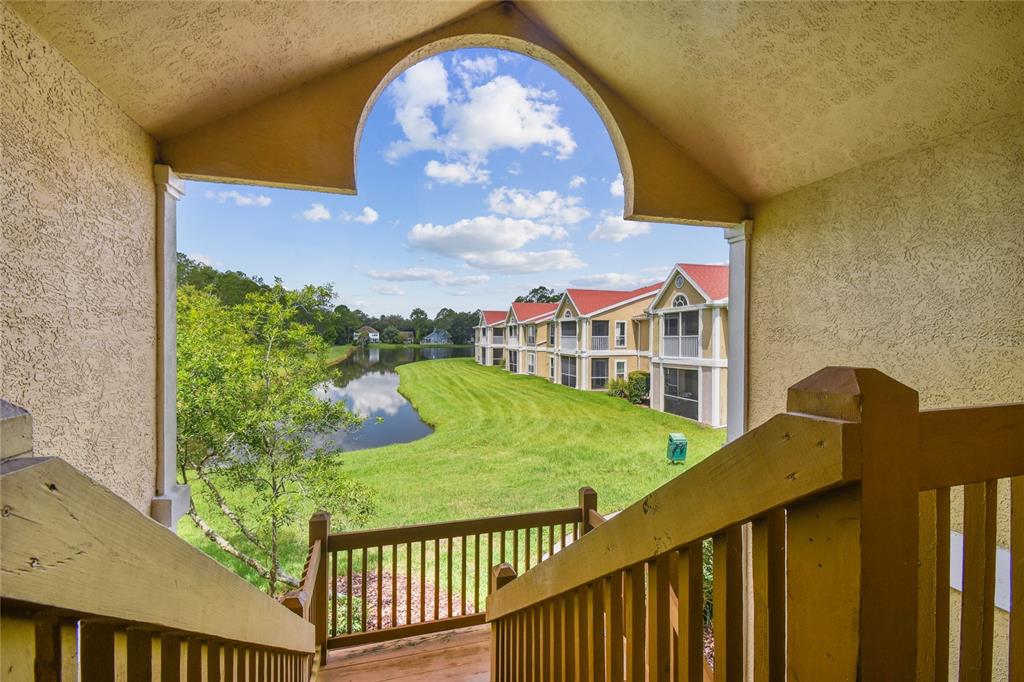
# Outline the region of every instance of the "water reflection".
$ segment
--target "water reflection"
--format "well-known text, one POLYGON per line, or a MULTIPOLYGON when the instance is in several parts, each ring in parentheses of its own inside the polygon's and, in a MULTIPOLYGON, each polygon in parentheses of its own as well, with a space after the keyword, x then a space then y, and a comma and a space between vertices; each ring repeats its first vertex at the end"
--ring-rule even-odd
POLYGON ((423 422, 414 408, 398 391, 400 376, 393 370, 400 365, 418 361, 457 357, 472 357, 473 348, 369 348, 358 351, 337 366, 336 377, 316 389, 317 396, 334 401, 345 401, 349 409, 365 418, 363 425, 352 431, 338 431, 328 438, 343 450, 360 450, 416 440, 432 432, 431 427, 423 422))

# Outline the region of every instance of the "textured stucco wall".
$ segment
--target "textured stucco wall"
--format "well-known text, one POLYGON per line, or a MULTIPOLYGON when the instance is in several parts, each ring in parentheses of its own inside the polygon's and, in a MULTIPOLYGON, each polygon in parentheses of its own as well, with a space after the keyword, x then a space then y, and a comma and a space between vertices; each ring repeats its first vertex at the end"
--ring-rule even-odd
POLYGON ((0 177, 2 216, 0 332, 0 396, 31 410, 34 418, 36 452, 60 456, 148 513, 155 477, 155 318, 156 304, 153 165, 156 147, 151 139, 4 4, 0 4, 3 27, 2 58, 3 80, 0 177))
POLYGON ((1024 115, 1018 114, 979 125, 956 136, 839 175, 755 205, 754 233, 751 245, 750 340, 750 422, 753 427, 784 409, 787 386, 828 364, 874 366, 919 391, 923 408, 1024 401, 1024 140, 1024 115))

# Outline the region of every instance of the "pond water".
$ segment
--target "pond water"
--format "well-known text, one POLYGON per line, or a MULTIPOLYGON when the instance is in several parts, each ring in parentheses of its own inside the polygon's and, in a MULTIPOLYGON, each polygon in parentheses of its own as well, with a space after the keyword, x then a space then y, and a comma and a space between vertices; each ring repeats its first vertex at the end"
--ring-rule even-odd
POLYGON ((337 431, 328 439, 344 451, 360 450, 416 440, 432 433, 432 428, 421 420, 417 411, 398 391, 399 377, 395 370, 398 366, 412 362, 457 357, 473 357, 473 347, 377 348, 359 349, 335 367, 335 377, 318 388, 318 395, 333 401, 344 400, 350 410, 364 418, 363 424, 357 429, 337 431))

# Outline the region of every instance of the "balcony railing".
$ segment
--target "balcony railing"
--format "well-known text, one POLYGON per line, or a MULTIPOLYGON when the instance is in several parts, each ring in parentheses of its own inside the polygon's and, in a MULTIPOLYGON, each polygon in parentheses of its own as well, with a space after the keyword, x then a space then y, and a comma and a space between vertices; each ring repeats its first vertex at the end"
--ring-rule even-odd
POLYGON ((662 343, 662 356, 667 357, 676 357, 693 358, 700 357, 700 348, 699 337, 695 335, 674 337, 663 336, 662 343))
POLYGON ((508 340, 507 346, 511 348, 519 348, 519 341, 518 337, 510 336, 508 340))
POLYGON ((497 334, 493 336, 492 345, 504 345, 505 341, 505 337, 502 335, 497 335, 497 334))
POLYGON ((577 350, 578 346, 577 337, 569 337, 563 336, 560 340, 559 346, 561 350, 572 351, 577 350))
POLYGON ((609 336, 592 336, 590 346, 591 350, 600 351, 604 351, 609 349, 609 336))

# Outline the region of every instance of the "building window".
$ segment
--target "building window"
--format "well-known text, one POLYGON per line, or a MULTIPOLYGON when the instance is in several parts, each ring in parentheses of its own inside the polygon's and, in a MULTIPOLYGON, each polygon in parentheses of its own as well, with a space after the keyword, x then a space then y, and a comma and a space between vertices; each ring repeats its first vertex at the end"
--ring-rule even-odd
POLYGON ((508 368, 511 373, 518 373, 518 352, 513 351, 508 354, 509 361, 508 368))
POLYGON ((537 330, 535 325, 529 325, 526 329, 527 341, 527 345, 531 346, 535 345, 536 341, 536 332, 537 330))
POLYGON ((555 341, 555 323, 550 321, 547 325, 548 343, 549 347, 554 347, 555 341))
POLYGON ((527 373, 533 376, 536 372, 536 358, 535 353, 529 352, 527 355, 527 373))
POLYGON ((688 305, 688 300, 686 296, 682 294, 678 294, 673 298, 672 307, 684 307, 688 305))
POLYGON ((662 334, 662 349, 661 354, 666 357, 699 357, 699 336, 700 312, 695 310, 667 314, 663 317, 662 334))
POLYGON ((607 388, 608 376, 608 358, 594 358, 591 362, 591 388, 597 390, 602 390, 607 388))
POLYGON ((624 348, 627 344, 627 327, 625 321, 615 321, 615 348, 624 348))
POLYGON ((575 388, 577 384, 576 365, 576 357, 561 357, 561 381, 562 385, 575 388))
POLYGON ((698 401, 699 391, 699 374, 697 369, 691 369, 664 368, 664 411, 698 421, 699 413, 699 405, 698 401))
POLYGON ((593 321, 591 325, 591 350, 600 351, 604 351, 609 349, 609 321, 593 321))
POLYGON ((553 381, 555 378, 555 374, 556 362, 554 357, 549 357, 549 379, 553 381))
POLYGON ((495 348, 492 353, 492 366, 504 366, 503 350, 499 348, 495 348))
POLYGON ((622 381, 626 380, 627 376, 627 362, 624 360, 615 360, 615 379, 622 381))

